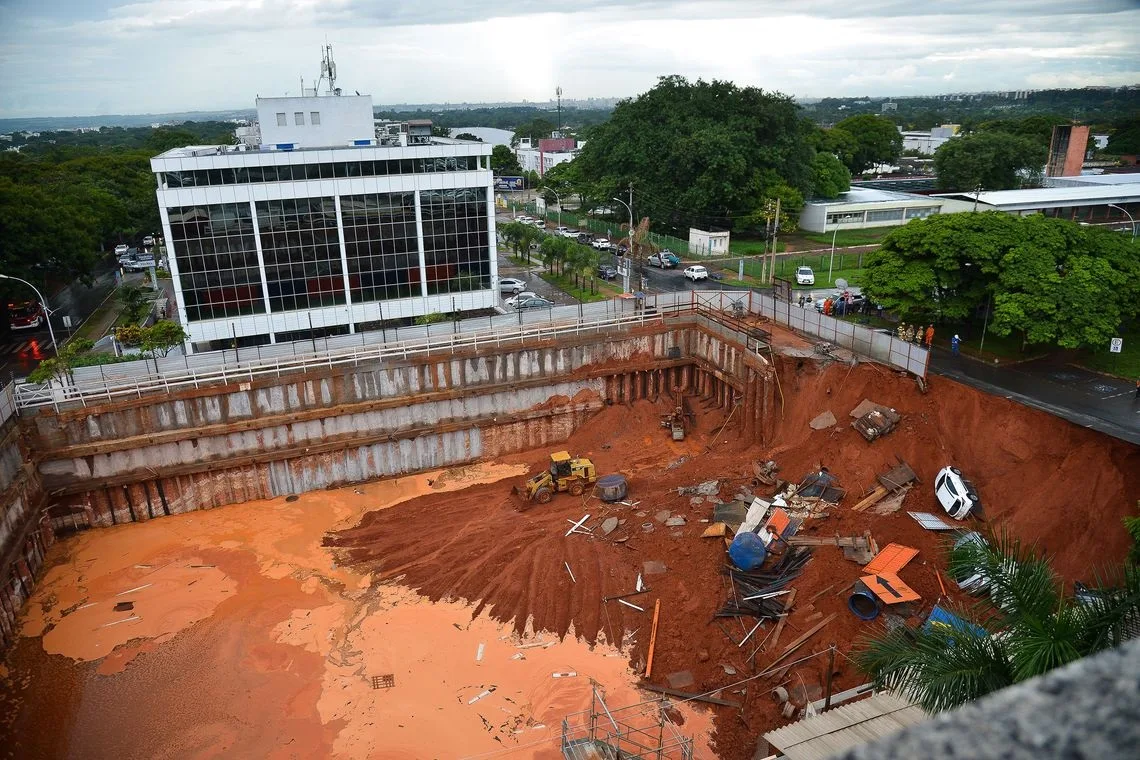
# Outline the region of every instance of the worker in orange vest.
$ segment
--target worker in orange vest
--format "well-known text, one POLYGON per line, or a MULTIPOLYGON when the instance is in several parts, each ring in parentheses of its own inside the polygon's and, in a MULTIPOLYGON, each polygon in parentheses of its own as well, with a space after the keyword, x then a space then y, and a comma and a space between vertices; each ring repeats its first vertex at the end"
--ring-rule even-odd
POLYGON ((932 324, 926 328, 925 335, 925 345, 927 349, 931 349, 932 347, 934 336, 934 328, 932 324))

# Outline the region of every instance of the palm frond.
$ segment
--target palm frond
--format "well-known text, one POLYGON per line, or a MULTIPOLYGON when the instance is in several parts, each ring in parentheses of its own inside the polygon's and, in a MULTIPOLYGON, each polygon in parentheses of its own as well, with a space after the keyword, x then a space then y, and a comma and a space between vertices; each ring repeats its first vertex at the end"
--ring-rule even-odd
POLYGON ((928 711, 933 712, 955 707, 1013 683, 1014 673, 1005 647, 999 639, 990 635, 963 635, 962 631, 931 630, 900 628, 875 638, 861 639, 855 661, 872 679, 876 687, 897 691, 919 704, 928 711))
POLYGON ((1128 639, 1140 636, 1140 566, 1125 562, 1119 576, 1118 582, 1110 584, 1098 573, 1094 587, 1079 595, 1078 601, 1084 621, 1082 650, 1086 655, 1116 646, 1128 639))
MULTIPOLYGON (((1061 600, 1062 585, 1047 559, 1039 556, 1033 547, 1027 547, 1006 531, 989 536, 988 542, 964 542, 950 551, 949 570, 954 577, 963 577, 977 572, 989 579, 989 594, 994 606, 993 612, 1008 626, 1028 621, 1045 621, 1057 610, 1061 600)), ((983 601, 982 608, 990 606, 983 601)))

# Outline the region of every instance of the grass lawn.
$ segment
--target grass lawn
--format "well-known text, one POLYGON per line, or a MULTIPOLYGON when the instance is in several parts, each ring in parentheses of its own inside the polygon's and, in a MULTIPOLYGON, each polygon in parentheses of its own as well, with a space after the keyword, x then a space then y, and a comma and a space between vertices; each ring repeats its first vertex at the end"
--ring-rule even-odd
POLYGON ((843 230, 821 233, 799 231, 794 235, 809 242, 825 246, 830 246, 834 237, 836 247, 871 245, 881 242, 883 238, 898 227, 881 227, 883 228, 843 230))
MULTIPOLYGON (((834 288, 834 282, 838 279, 845 279, 849 285, 859 285, 863 270, 857 267, 840 268, 841 257, 837 253, 835 262, 836 266, 829 280, 826 265, 822 270, 813 266, 816 282, 813 287, 821 290, 834 288)), ((801 265, 800 260, 805 257, 788 256, 777 259, 776 276, 793 280, 796 267, 801 265)), ((759 278, 761 274, 761 262, 757 259, 745 260, 744 271, 746 278, 759 278)), ((723 269, 733 275, 739 274, 739 262, 730 260, 719 263, 723 269)), ((849 253, 844 261, 849 264, 857 264, 857 257, 849 253)), ((812 267, 812 262, 806 264, 812 267)))
POLYGON ((1107 345, 1103 350, 1093 352, 1089 351, 1081 352, 1077 361, 1081 365, 1093 370, 1135 381, 1140 375, 1140 329, 1123 335, 1122 353, 1116 354, 1109 353, 1107 345))
POLYGON ((539 275, 543 280, 582 302, 587 303, 606 300, 620 294, 620 289, 613 285, 602 280, 595 280, 595 287, 598 292, 591 292, 589 278, 584 282, 585 288, 575 286, 573 276, 566 274, 556 275, 548 272, 544 272, 539 275))
MULTIPOLYGON (((766 248, 766 242, 762 240, 732 240, 730 243, 730 253, 739 256, 757 256, 763 254, 766 248)), ((786 243, 777 241, 777 254, 786 251, 786 243)))

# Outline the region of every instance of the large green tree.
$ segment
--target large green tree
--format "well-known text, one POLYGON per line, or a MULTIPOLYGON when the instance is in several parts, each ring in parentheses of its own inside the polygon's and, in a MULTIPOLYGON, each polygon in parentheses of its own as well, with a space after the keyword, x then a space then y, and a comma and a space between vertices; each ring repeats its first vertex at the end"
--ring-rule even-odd
POLYGON ((825 198, 834 198, 850 189, 850 182, 851 176, 846 166, 834 154, 821 152, 815 155, 812 160, 812 189, 814 197, 825 198))
POLYGON ((972 610, 955 609, 964 625, 937 624, 914 628, 902 626, 862 641, 854 659, 871 677, 877 689, 898 690, 931 712, 950 709, 1122 643, 1140 621, 1140 569, 1128 562, 1115 574, 1120 582, 1099 585, 1078 598, 1065 593, 1064 585, 1045 558, 1005 534, 986 542, 963 541, 950 555, 950 575, 962 579, 976 574, 989 580, 988 597, 972 610))
POLYGON ((978 187, 987 190, 1004 190, 1037 184, 1045 163, 1048 148, 1033 138, 996 130, 955 137, 940 146, 935 153, 934 161, 939 187, 948 190, 971 191, 978 187))
POLYGON ((844 119, 835 125, 835 129, 847 133, 853 138, 856 148, 850 159, 848 167, 853 175, 861 173, 878 164, 894 162, 900 155, 902 148, 902 137, 894 122, 884 117, 870 114, 862 114, 844 119))
POLYGON ((996 334, 1019 333, 1024 343, 1040 343, 1071 347, 1099 347, 1115 334, 1127 317, 1135 313, 1134 305, 1140 297, 1140 259, 1126 236, 1045 216, 1017 217, 999 212, 967 213, 944 214, 913 221, 888 234, 879 250, 867 254, 863 285, 870 298, 907 321, 933 319, 961 322, 992 309, 989 329, 996 334))
POLYGON ((492 150, 490 162, 491 168, 495 176, 516 176, 520 174, 522 170, 519 164, 516 156, 509 146, 503 145, 495 145, 492 150))
POLYGON ((528 138, 535 142, 541 139, 549 138, 556 127, 554 123, 543 117, 536 117, 530 121, 519 124, 515 128, 511 143, 512 147, 517 147, 522 138, 528 138))
POLYGON ((1105 152, 1113 155, 1140 154, 1140 116, 1114 121, 1105 152))
POLYGON ((689 81, 679 76, 661 77, 654 88, 617 106, 610 121, 595 127, 575 163, 597 202, 609 204, 609 199, 633 186, 636 217, 650 217, 657 226, 686 231, 689 226, 735 228, 754 226, 758 214, 777 189, 790 189, 803 196, 811 191, 813 149, 808 140, 813 128, 801 115, 791 97, 721 81, 689 81))

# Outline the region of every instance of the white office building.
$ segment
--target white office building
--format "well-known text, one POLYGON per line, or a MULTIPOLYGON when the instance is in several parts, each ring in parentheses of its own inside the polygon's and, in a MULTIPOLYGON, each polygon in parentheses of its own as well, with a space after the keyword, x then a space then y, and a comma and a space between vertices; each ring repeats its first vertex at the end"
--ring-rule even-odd
POLYGON ((261 142, 255 146, 191 146, 167 151, 151 160, 180 319, 189 334, 188 351, 271 343, 367 330, 386 320, 494 307, 498 301, 492 175, 490 168, 491 145, 440 138, 407 136, 377 139, 370 96, 344 96, 331 94, 257 99, 261 142))

